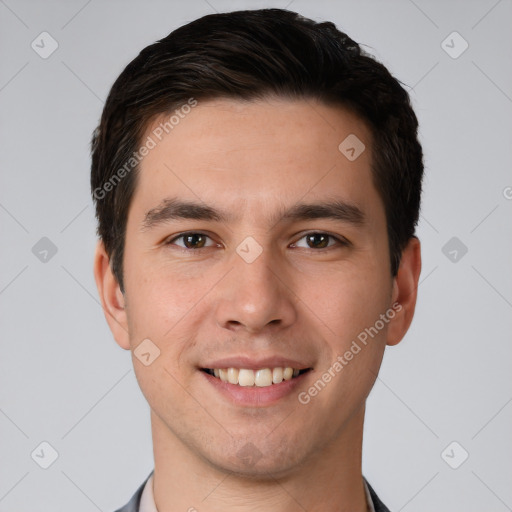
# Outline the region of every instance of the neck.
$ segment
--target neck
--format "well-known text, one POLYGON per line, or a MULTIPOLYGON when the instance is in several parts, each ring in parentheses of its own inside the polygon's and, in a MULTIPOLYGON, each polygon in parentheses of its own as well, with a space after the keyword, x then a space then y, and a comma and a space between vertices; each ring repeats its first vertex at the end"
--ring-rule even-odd
POLYGON ((270 510, 277 512, 295 512, 302 509, 311 512, 366 512, 367 508, 361 469, 361 457, 364 410, 363 406, 347 423, 338 437, 321 451, 310 456, 284 474, 274 475, 241 476, 215 465, 182 443, 159 417, 152 412, 151 417, 155 466, 153 485, 156 506, 159 512, 175 510, 210 512, 221 510, 242 512, 270 510))

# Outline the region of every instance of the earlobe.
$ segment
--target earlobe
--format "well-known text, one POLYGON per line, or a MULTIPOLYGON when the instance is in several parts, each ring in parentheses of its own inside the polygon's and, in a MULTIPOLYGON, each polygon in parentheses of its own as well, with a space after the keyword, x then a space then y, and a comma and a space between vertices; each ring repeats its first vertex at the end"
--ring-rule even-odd
POLYGON ((403 250, 399 269, 397 274, 393 280, 392 305, 396 312, 395 316, 389 323, 387 335, 387 345, 393 346, 397 344, 402 340, 410 326, 413 318, 416 304, 418 283, 421 270, 421 245, 418 237, 412 237, 403 250))
POLYGON ((110 265, 110 260, 106 252, 103 242, 99 241, 97 245, 94 260, 94 275, 100 299, 106 319, 114 338, 120 347, 130 350, 127 319, 125 307, 125 298, 120 289, 119 283, 112 272, 110 265))

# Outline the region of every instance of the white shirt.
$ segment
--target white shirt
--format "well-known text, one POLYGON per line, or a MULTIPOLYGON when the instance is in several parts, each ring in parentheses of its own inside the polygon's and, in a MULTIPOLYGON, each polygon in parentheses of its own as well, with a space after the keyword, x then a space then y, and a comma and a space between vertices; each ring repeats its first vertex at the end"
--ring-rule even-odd
MULTIPOLYGON (((153 492, 153 474, 151 474, 144 488, 141 498, 139 512, 158 512, 155 504, 153 492)), ((374 506, 370 495, 368 487, 365 481, 363 479, 368 507, 366 512, 375 512, 374 506)))

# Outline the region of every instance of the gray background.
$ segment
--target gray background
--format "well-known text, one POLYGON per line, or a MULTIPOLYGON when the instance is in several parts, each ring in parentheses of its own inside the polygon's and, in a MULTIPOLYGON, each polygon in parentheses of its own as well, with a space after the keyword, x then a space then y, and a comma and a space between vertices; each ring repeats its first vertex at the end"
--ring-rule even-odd
POLYGON ((420 121, 426 168, 422 215, 418 233, 423 245, 423 265, 416 317, 403 343, 387 351, 379 379, 369 399, 364 443, 364 473, 392 511, 512 511, 512 385, 512 314, 512 215, 512 65, 511 0, 452 1, 252 1, 192 0, 185 2, 0 0, 0 170, 0 215, 2 235, 0 294, 2 331, 0 367, 0 511, 111 511, 127 501, 153 467, 148 407, 137 385, 128 352, 122 351, 112 339, 98 301, 92 271, 96 226, 89 191, 89 141, 110 86, 127 63, 144 47, 184 23, 214 11, 273 6, 289 8, 317 20, 331 20, 380 59, 408 88, 420 121), (44 60, 30 45, 45 30, 58 42, 58 49, 44 60), (47 470, 40 467, 52 455, 42 442, 47 441, 60 455, 47 470), (46 240, 33 248, 43 236, 51 240, 58 252, 45 254, 46 240), (459 56, 465 42, 451 33, 456 30, 470 46, 459 56), (470 457, 454 470, 463 459, 465 449, 470 457))

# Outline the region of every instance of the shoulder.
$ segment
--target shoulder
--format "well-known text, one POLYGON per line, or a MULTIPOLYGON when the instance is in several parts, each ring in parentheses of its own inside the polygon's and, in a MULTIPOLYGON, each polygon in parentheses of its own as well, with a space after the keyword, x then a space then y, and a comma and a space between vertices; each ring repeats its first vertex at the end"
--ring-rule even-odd
POLYGON ((367 480, 366 483, 371 496, 375 511, 376 512, 390 512, 389 510, 379 498, 374 490, 371 486, 367 480))
POLYGON ((152 472, 140 486, 134 494, 128 503, 122 507, 116 510, 115 512, 139 512, 140 503, 143 491, 146 484, 149 478, 152 476, 152 472))

